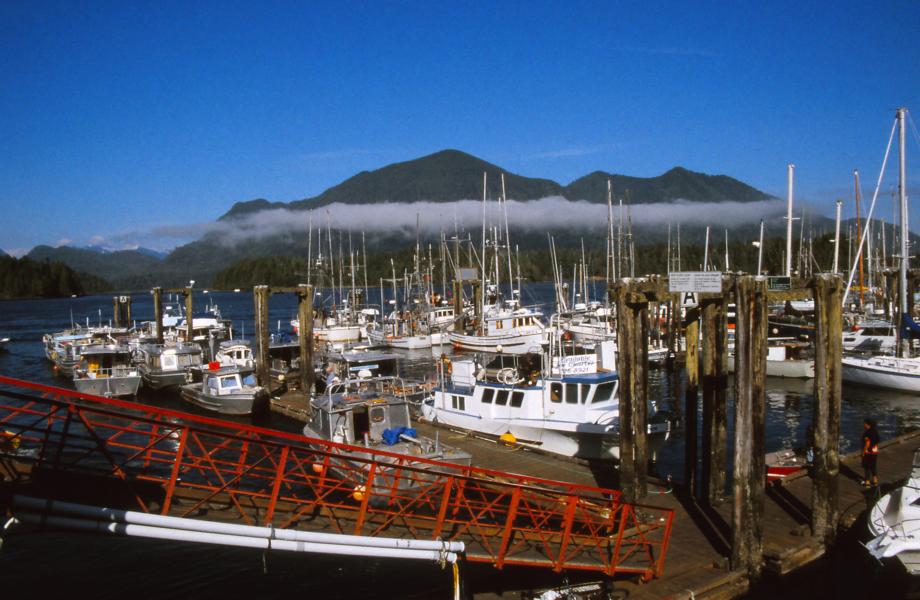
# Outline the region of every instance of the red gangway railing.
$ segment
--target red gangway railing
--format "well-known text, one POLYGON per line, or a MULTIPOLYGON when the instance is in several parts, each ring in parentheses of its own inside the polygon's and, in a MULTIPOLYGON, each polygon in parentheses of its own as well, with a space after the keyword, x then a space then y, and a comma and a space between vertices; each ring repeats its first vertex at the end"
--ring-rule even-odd
POLYGON ((45 472, 104 477, 129 493, 133 509, 188 517, 344 533, 420 539, 442 538, 465 541, 467 560, 495 564, 598 571, 609 575, 628 573, 648 578, 661 576, 673 519, 673 510, 624 503, 617 491, 428 460, 361 447, 354 447, 288 433, 136 403, 81 394, 74 391, 0 376, 0 458, 9 476, 45 472))

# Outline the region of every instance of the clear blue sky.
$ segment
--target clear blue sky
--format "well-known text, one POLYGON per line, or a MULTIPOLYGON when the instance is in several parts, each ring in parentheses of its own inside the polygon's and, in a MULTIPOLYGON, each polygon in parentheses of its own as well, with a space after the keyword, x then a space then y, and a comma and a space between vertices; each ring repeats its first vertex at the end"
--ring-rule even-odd
MULTIPOLYGON (((874 185, 896 107, 904 105, 920 114, 920 4, 916 2, 725 2, 687 8, 680 3, 480 2, 52 2, 7 0, 0 7, 0 248, 20 250, 66 238, 83 245, 95 234, 110 238, 156 226, 214 220, 236 201, 259 197, 287 201, 311 196, 357 172, 447 148, 459 148, 524 175, 549 177, 564 183, 597 169, 653 177, 676 165, 709 173, 725 173, 778 196, 785 195, 785 164, 795 162, 800 199, 831 207, 834 197, 850 197, 852 168, 860 167, 867 196, 874 185)), ((920 173, 920 149, 912 133, 908 145, 915 183, 920 173)))

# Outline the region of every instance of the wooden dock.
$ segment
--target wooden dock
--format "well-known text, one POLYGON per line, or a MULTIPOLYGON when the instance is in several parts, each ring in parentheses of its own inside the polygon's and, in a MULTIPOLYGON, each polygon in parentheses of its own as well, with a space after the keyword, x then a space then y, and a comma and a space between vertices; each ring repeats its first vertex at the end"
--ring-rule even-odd
MULTIPOLYGON (((691 498, 679 488, 672 490, 661 480, 649 479, 648 495, 641 503, 675 510, 675 518, 663 577, 648 582, 616 578, 612 583, 614 590, 628 592, 629 599, 678 598, 735 598, 748 592, 751 585, 746 571, 732 571, 729 566, 731 551, 731 497, 711 508, 691 498)), ((787 575, 820 559, 826 553, 822 541, 812 536, 810 530, 813 480, 805 470, 767 487, 763 517, 764 579, 787 575)), ((618 471, 611 465, 561 457, 516 446, 510 446, 479 436, 425 423, 416 423, 419 432, 430 437, 439 436, 444 443, 460 447, 472 453, 474 465, 507 472, 600 487, 619 487, 618 471)), ((837 528, 843 533, 856 524, 860 515, 874 502, 875 494, 860 487, 862 473, 859 454, 851 454, 842 458, 839 480, 840 517, 837 528)), ((914 450, 920 447, 919 430, 882 443, 879 458, 881 487, 885 492, 907 477, 911 468, 914 450)), ((490 582, 494 576, 479 572, 469 584, 477 599, 516 598, 520 596, 506 578, 503 583, 504 592, 496 593, 490 582)), ((289 393, 272 400, 272 410, 300 420, 307 419, 307 400, 301 393, 289 393)))

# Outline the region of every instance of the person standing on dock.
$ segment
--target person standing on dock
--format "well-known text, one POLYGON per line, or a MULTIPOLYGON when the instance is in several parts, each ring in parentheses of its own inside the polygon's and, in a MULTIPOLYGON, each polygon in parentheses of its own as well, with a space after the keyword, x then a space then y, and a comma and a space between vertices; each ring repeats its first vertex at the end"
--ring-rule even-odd
POLYGON ((864 421, 864 431, 862 437, 862 463, 864 470, 864 479, 862 483, 863 487, 878 487, 877 465, 879 434, 876 428, 876 424, 874 420, 867 418, 864 421))

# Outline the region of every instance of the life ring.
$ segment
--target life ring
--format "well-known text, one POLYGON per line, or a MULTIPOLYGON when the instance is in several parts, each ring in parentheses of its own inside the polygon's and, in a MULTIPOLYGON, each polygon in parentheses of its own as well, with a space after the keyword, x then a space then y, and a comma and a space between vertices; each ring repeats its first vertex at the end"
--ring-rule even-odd
POLYGON ((570 331, 566 330, 562 333, 562 337, 563 341, 570 341, 572 338, 572 334, 570 331))

